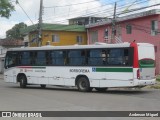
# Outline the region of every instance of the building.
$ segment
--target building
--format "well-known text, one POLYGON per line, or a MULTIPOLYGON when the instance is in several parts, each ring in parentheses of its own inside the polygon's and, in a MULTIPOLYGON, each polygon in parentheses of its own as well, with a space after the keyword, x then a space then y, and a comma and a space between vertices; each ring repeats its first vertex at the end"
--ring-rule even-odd
POLYGON ((23 40, 17 39, 19 40, 14 39, 10 39, 4 38, 6 39, 0 39, 0 46, 4 46, 2 47, 7 48, 19 47, 24 46, 23 40))
MULTIPOLYGON (((46 24, 42 24, 42 37, 41 35, 42 42, 42 46, 48 44, 56 46, 66 45, 83 44, 81 45, 87 44, 87 36, 85 28, 85 26, 79 25, 71 25, 53 24, 48 24, 44 23, 46 24)), ((25 36, 25 45, 28 40, 29 42, 29 46, 32 47, 38 46, 38 31, 36 26, 30 26, 24 29, 21 29, 21 33, 25 36)))
POLYGON ((80 17, 69 19, 69 24, 72 25, 86 25, 94 23, 101 21, 103 21, 107 18, 101 17, 95 17, 92 16, 88 17, 80 17))
POLYGON ((135 40, 137 42, 144 42, 153 44, 155 46, 156 60, 156 73, 159 73, 160 75, 160 22, 160 10, 154 9, 156 10, 151 10, 143 12, 133 14, 122 17, 116 19, 116 22, 114 27, 115 29, 113 33, 112 29, 113 25, 111 20, 104 21, 92 24, 86 25, 88 38, 88 44, 92 44, 96 42, 114 43, 127 42, 131 42, 135 40))

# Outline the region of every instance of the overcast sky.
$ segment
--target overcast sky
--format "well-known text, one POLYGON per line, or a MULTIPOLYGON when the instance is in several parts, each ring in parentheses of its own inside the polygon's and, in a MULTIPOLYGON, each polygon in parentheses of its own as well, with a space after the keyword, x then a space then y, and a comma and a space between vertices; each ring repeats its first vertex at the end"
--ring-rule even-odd
MULTIPOLYGON (((83 16, 97 16, 108 17, 112 17, 114 6, 114 2, 117 1, 117 12, 125 10, 126 8, 133 9, 131 8, 142 7, 148 5, 150 5, 160 3, 160 0, 149 0, 146 2, 144 2, 148 0, 146 0, 100 0, 43 0, 44 11, 43 14, 43 22, 46 23, 52 23, 67 24, 67 20, 70 18, 78 17, 83 16), (136 4, 137 1, 140 3, 136 4)), ((21 22, 25 22, 28 25, 32 25, 32 23, 25 14, 22 10, 21 6, 26 12, 33 22, 35 24, 37 23, 39 15, 39 12, 40 0, 19 0, 21 7, 18 4, 14 4, 15 6, 15 11, 11 13, 13 15, 8 19, 4 18, 0 18, 0 38, 4 38, 5 36, 5 32, 9 29, 10 29, 16 24, 21 22)), ((14 3, 15 0, 10 0, 14 3)))

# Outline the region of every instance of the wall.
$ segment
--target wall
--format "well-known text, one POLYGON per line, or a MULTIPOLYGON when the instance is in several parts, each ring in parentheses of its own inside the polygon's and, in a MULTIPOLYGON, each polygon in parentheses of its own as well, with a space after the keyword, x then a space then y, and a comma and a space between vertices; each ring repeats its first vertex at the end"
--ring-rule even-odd
MULTIPOLYGON (((77 44, 77 36, 82 36, 83 40, 82 44, 87 44, 87 33, 85 32, 75 32, 59 31, 43 31, 42 34, 42 38, 43 42, 42 40, 42 45, 46 45, 46 42, 49 41, 50 41, 50 44, 55 46, 68 45, 72 45, 77 44), (58 42, 52 42, 52 35, 55 34, 59 35, 59 37, 60 41, 58 42)), ((30 45, 31 47, 36 46, 37 46, 36 42, 32 43, 30 43, 30 45)), ((31 37, 33 34, 37 34, 35 33, 31 33, 30 36, 30 40, 31 42, 31 37)))

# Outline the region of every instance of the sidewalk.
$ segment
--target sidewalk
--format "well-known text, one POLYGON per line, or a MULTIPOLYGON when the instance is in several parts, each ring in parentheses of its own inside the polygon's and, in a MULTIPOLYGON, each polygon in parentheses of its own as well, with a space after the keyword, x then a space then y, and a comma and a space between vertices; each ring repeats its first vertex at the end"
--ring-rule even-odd
POLYGON ((2 73, 0 73, 0 80, 3 80, 4 78, 2 73))

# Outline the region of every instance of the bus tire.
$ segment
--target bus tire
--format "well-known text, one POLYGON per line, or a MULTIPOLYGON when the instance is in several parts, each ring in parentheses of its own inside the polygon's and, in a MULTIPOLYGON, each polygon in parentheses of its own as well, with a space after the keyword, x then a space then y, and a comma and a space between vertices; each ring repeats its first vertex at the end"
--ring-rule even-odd
POLYGON ((86 77, 82 76, 81 78, 80 76, 77 82, 77 87, 79 91, 84 92, 88 92, 92 90, 92 88, 90 88, 90 84, 88 79, 86 77))
POLYGON ((39 85, 42 87, 40 88, 46 88, 46 85, 44 84, 39 85))
POLYGON ((19 76, 20 88, 26 88, 27 83, 27 79, 25 75, 21 75, 19 76))
POLYGON ((99 92, 104 92, 109 88, 94 88, 99 92))

